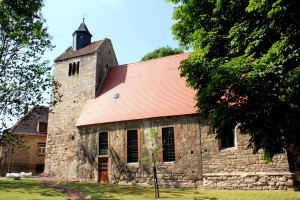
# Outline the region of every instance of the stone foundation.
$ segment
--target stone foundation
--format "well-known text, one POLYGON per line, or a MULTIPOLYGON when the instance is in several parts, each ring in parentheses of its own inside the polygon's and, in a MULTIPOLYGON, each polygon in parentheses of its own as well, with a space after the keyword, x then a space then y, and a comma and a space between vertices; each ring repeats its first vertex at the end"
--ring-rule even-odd
MULTIPOLYGON (((159 171, 157 174, 159 187, 164 188, 200 188, 202 183, 201 178, 196 175, 188 175, 183 173, 179 173, 165 172, 159 171)), ((131 173, 133 172, 128 172, 125 174, 120 176, 117 180, 112 177, 114 176, 111 176, 112 183, 116 184, 125 185, 144 186, 148 187, 150 186, 154 186, 154 183, 153 174, 148 171, 142 171, 144 172, 131 173)))
POLYGON ((203 189, 239 190, 284 190, 293 191, 295 190, 294 185, 294 174, 286 172, 271 172, 265 173, 267 172, 240 173, 207 173, 203 174, 203 186, 202 184, 203 189))

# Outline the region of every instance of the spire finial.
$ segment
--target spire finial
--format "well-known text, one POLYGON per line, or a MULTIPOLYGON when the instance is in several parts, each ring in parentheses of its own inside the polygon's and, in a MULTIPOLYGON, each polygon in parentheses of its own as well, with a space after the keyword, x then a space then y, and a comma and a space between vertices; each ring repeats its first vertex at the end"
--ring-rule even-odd
POLYGON ((83 23, 84 23, 86 15, 84 11, 83 18, 83 23))

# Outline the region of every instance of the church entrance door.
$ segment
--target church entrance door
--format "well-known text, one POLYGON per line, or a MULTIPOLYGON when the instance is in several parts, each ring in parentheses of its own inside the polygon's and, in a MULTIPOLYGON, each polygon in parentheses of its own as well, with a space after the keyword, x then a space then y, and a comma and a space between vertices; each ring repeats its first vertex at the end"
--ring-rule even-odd
POLYGON ((98 162, 99 166, 99 177, 98 182, 101 183, 107 183, 109 182, 108 177, 108 158, 99 158, 98 162))

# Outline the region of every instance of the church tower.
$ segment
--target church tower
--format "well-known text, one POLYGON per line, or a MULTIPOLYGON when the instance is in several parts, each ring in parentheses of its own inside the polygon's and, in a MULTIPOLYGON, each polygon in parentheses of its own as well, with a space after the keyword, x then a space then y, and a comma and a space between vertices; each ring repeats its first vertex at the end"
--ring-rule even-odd
MULTIPOLYGON (((67 179, 77 179, 83 152, 84 150, 81 146, 82 136, 78 133, 78 129, 75 125, 83 107, 88 100, 95 98, 105 78, 107 72, 111 66, 118 66, 117 59, 111 41, 107 38, 93 42, 91 42, 92 35, 89 31, 84 20, 73 34, 73 45, 65 50, 55 61, 53 75, 55 80, 61 85, 58 92, 62 97, 60 102, 52 108, 49 114, 47 143, 46 147, 45 170, 45 175, 67 179)), ((52 100, 54 94, 52 92, 52 100)))

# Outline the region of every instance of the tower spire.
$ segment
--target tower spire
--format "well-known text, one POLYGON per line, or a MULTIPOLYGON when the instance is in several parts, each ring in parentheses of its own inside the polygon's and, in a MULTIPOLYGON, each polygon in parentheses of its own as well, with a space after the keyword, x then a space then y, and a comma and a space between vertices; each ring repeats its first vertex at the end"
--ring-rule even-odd
POLYGON ((91 43, 91 39, 92 35, 89 31, 84 21, 85 21, 85 17, 83 15, 83 21, 80 25, 78 29, 73 33, 73 50, 76 51, 86 46, 91 43))

